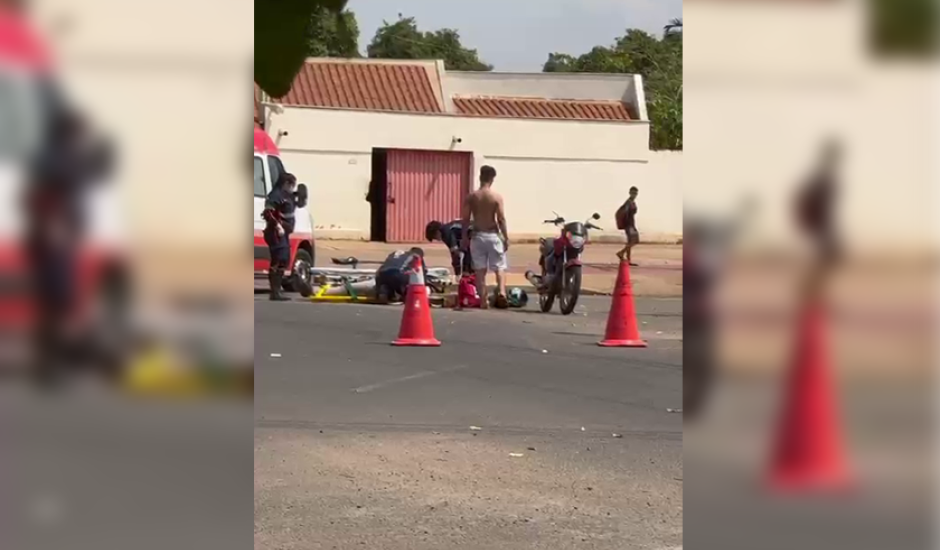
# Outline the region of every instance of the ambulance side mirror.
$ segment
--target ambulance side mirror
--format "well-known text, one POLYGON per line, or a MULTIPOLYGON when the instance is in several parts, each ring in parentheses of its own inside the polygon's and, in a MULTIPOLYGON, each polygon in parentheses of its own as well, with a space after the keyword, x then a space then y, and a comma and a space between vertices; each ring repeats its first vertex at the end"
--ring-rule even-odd
POLYGON ((306 185, 302 183, 298 184, 295 192, 296 204, 298 208, 303 208, 307 205, 308 199, 308 189, 306 185))

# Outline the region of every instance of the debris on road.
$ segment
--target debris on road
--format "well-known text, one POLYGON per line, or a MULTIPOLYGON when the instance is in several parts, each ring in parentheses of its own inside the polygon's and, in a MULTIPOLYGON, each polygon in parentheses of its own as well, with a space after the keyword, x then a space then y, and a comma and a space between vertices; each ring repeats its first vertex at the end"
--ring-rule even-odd
POLYGON ((544 349, 542 351, 543 354, 547 354, 548 352, 548 350, 544 349))
POLYGON ((681 409, 676 409, 668 408, 666 409, 667 413, 681 413, 684 411, 680 408, 681 409))
POLYGON ((515 458, 519 458, 525 456, 521 453, 509 453, 509 456, 515 458))
POLYGON ((528 447, 527 450, 530 451, 536 451, 536 448, 534 447, 528 447))
POLYGON ((586 428, 582 426, 581 429, 582 432, 587 431, 584 429, 586 428))
POLYGON ((623 438, 623 436, 622 434, 614 433, 613 432, 612 437, 620 439, 621 438, 623 438))
POLYGON ((283 356, 279 353, 272 353, 271 352, 270 357, 275 358, 279 358, 283 356))
POLYGON ((482 428, 477 426, 470 426, 470 428, 468 428, 472 431, 482 431, 482 428))

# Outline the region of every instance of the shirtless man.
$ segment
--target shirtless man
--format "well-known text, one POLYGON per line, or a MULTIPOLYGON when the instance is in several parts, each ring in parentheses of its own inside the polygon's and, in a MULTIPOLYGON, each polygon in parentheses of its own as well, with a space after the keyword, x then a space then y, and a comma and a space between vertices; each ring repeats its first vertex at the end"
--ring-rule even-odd
POLYGON ((476 283, 478 294, 481 300, 481 308, 488 308, 488 299, 486 283, 486 276, 488 269, 496 272, 498 288, 497 303, 506 300, 505 271, 507 267, 506 254, 509 244, 502 196, 491 189, 496 176, 496 170, 490 166, 483 166, 480 171, 480 188, 469 195, 464 202, 462 219, 463 235, 461 242, 461 249, 465 250, 469 248, 476 277, 476 283), (468 238, 472 220, 472 240, 468 238))

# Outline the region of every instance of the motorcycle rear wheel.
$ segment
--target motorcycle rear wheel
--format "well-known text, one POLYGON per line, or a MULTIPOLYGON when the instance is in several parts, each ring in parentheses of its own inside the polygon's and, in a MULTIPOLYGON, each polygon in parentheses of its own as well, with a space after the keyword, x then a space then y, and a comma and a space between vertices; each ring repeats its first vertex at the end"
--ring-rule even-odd
MULTIPOLYGON (((556 294, 554 290, 554 284, 551 288, 547 288, 539 293, 539 302, 540 310, 544 313, 550 312, 554 304, 556 294)), ((546 277, 546 273, 543 267, 542 274, 542 280, 544 281, 546 277)))

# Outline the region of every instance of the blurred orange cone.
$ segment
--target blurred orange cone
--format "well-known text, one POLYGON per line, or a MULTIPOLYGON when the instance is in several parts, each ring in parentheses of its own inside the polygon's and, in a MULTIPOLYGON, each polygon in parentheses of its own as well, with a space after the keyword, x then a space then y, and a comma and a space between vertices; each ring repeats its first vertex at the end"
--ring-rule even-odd
POLYGON ((597 344, 604 347, 646 347, 647 343, 641 339, 636 318, 629 267, 629 262, 621 261, 606 329, 605 338, 597 344))
POLYGON ((806 306, 799 321, 794 361, 784 402, 780 425, 771 460, 768 482, 772 491, 783 493, 822 491, 832 491, 848 488, 851 481, 842 441, 831 379, 824 311, 817 301, 806 306))
POLYGON ((422 259, 418 257, 415 262, 406 296, 399 337, 391 344, 397 346, 416 346, 431 347, 440 346, 441 342, 435 338, 429 301, 428 290, 424 280, 422 259))

